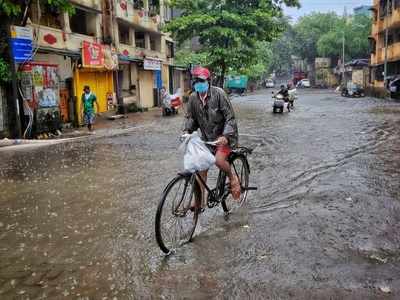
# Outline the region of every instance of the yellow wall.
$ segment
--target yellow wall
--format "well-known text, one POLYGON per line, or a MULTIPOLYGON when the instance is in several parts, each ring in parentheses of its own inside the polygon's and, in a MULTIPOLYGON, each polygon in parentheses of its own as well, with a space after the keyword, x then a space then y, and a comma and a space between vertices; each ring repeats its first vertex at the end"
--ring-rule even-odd
POLYGON ((153 88, 154 84, 154 78, 153 71, 140 70, 139 73, 140 98, 140 103, 142 107, 144 107, 149 108, 154 106, 153 88))
POLYGON ((167 88, 168 91, 169 88, 169 66, 165 64, 162 64, 162 78, 163 86, 167 88))
POLYGON ((102 71, 80 70, 76 70, 74 78, 75 92, 77 97, 77 101, 76 105, 78 114, 79 124, 82 124, 82 116, 80 115, 81 103, 81 97, 83 92, 83 88, 85 85, 89 85, 91 89, 92 93, 96 95, 99 108, 100 112, 105 112, 108 110, 107 105, 107 93, 114 93, 113 78, 113 73, 110 71, 102 71))

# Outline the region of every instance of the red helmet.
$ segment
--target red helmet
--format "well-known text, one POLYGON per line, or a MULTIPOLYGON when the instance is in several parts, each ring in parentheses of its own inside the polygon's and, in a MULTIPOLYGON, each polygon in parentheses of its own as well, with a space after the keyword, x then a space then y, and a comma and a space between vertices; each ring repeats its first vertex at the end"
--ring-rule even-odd
POLYGON ((210 79, 211 74, 209 70, 206 68, 202 67, 198 66, 200 67, 195 67, 192 72, 192 76, 195 78, 197 78, 201 79, 206 80, 210 79))

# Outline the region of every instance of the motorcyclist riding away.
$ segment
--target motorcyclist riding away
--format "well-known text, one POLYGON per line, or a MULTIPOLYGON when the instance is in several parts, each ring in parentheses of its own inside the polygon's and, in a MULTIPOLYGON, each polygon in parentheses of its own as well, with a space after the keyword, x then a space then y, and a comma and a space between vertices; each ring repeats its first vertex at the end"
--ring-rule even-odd
POLYGON ((287 108, 290 113, 289 95, 288 89, 284 86, 286 85, 281 85, 280 87, 280 91, 279 89, 278 94, 280 94, 284 97, 284 101, 287 103, 288 103, 287 108))

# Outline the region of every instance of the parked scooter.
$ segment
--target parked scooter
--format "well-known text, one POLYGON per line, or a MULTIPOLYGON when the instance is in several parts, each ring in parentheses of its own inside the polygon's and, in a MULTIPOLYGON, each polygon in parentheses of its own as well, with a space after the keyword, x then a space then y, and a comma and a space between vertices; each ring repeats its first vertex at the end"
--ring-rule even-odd
POLYGON ((179 113, 179 109, 182 105, 180 89, 177 90, 177 93, 173 94, 174 95, 169 94, 165 87, 164 86, 161 90, 162 106, 162 114, 163 116, 167 116, 174 115, 179 113))

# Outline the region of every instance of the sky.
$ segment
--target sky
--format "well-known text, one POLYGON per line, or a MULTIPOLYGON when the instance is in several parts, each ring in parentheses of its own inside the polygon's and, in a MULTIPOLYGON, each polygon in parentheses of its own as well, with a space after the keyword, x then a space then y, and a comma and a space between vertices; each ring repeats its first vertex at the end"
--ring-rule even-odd
POLYGON ((342 16, 345 6, 348 13, 352 13, 354 7, 362 5, 372 5, 373 0, 300 0, 302 8, 298 9, 290 8, 286 8, 285 13, 290 16, 296 21, 300 16, 310 13, 314 11, 323 12, 334 11, 342 16))

